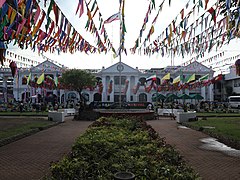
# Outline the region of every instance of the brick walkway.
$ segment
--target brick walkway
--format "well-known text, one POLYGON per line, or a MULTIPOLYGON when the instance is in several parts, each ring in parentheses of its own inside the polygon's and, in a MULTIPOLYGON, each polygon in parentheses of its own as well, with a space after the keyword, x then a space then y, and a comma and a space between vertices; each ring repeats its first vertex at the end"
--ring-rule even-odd
POLYGON ((87 121, 72 121, 72 117, 65 118, 66 122, 58 125, 54 127, 44 130, 33 135, 22 139, 7 145, 0 147, 0 180, 26 180, 41 179, 45 174, 49 173, 49 168, 50 162, 54 162, 60 159, 65 154, 69 153, 74 140, 82 133, 83 133, 91 122, 87 121))
POLYGON ((190 129, 186 129, 178 128, 179 125, 174 120, 164 119, 158 120, 148 121, 148 125, 149 124, 158 132, 161 137, 166 137, 166 142, 176 147, 176 148, 184 158, 199 174, 203 179, 210 180, 235 180, 240 179, 240 157, 232 157, 227 155, 220 152, 207 150, 200 148, 202 144, 198 139, 209 137, 201 132, 190 129))
MULTIPOLYGON (((83 133, 91 122, 87 121, 72 121, 71 118, 66 118, 66 122, 33 135, 17 141, 2 147, 0 147, 0 180, 27 180, 40 179, 49 173, 49 167, 50 163, 59 160, 65 154, 69 152, 74 141, 81 133, 83 133)), ((166 119, 147 121, 159 133, 161 137, 166 137, 166 142, 176 147, 177 150, 183 155, 185 160, 198 172, 203 179, 211 180, 232 179, 230 180, 240 179, 240 158, 228 156, 220 152, 211 151, 200 148, 202 144, 199 140, 208 136, 200 132, 189 129, 178 128, 176 121, 166 119)))

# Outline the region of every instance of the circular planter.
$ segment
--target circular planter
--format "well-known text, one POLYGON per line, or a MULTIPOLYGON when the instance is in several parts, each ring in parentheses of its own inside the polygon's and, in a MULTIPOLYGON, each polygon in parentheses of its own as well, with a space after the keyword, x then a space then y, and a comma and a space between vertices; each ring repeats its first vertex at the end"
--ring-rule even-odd
POLYGON ((133 173, 129 172, 118 172, 114 174, 114 179, 117 180, 134 180, 135 179, 135 175, 133 173))

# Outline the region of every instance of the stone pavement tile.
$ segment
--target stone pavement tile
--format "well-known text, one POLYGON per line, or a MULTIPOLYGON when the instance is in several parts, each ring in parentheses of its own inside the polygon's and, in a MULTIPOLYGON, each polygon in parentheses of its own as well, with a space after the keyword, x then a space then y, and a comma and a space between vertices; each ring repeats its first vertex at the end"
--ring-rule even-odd
POLYGON ((93 122, 87 121, 72 121, 72 117, 68 117, 65 122, 53 127, 39 132, 35 134, 19 140, 4 146, 0 147, 0 180, 28 180, 39 179, 49 172, 50 163, 59 160, 71 150, 71 147, 78 136, 86 130, 86 128, 93 122))
POLYGON ((158 132, 161 137, 165 137, 167 143, 173 145, 177 149, 187 162, 190 165, 196 170, 203 179, 210 180, 235 180, 240 179, 240 157, 235 157, 229 156, 221 152, 217 151, 212 151, 201 148, 202 144, 199 139, 205 138, 209 136, 201 132, 190 129, 183 129, 178 127, 179 125, 173 120, 168 120, 164 119, 160 120, 148 121, 148 125, 149 124, 158 132))

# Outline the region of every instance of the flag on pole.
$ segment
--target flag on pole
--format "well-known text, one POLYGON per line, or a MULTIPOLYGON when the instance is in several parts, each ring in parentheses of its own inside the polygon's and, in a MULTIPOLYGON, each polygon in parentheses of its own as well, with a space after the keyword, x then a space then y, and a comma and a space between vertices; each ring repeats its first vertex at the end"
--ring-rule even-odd
POLYGON ((223 79, 223 75, 221 74, 220 74, 214 78, 215 81, 219 81, 223 79))
POLYGON ((120 13, 119 12, 111 16, 103 22, 106 23, 104 24, 110 23, 116 20, 120 20, 120 13))
POLYGON ((207 74, 205 75, 200 78, 199 77, 199 81, 202 81, 210 79, 209 78, 209 74, 207 74))
POLYGON ((152 81, 150 80, 155 81, 156 81, 157 77, 156 74, 154 75, 152 75, 146 78, 146 81, 152 81))
POLYGON ((31 79, 31 73, 30 73, 27 79, 27 85, 28 85, 31 79))
POLYGON ((181 80, 181 75, 177 76, 177 77, 173 79, 173 84, 176 84, 180 82, 181 80))
POLYGON ((190 76, 189 77, 186 82, 188 83, 195 80, 195 73, 190 76))
POLYGON ((42 75, 38 78, 37 83, 37 84, 41 84, 44 80, 44 73, 42 73, 42 75))
POLYGON ((169 80, 170 78, 170 73, 166 74, 162 79, 163 80, 169 80))
POLYGON ((161 84, 165 84, 169 79, 170 81, 170 73, 167 73, 161 80, 161 84))

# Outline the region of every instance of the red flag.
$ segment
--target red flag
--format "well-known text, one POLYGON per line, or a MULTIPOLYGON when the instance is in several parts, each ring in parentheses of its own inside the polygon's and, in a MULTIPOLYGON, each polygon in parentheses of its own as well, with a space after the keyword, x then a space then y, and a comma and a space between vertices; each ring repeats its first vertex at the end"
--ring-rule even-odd
POLYGON ((213 20, 215 24, 216 22, 216 13, 214 9, 213 8, 212 6, 208 11, 212 16, 212 20, 213 20))

